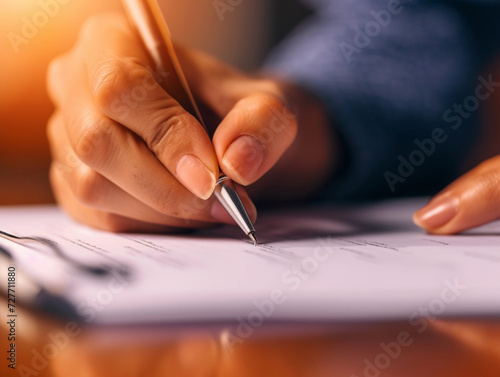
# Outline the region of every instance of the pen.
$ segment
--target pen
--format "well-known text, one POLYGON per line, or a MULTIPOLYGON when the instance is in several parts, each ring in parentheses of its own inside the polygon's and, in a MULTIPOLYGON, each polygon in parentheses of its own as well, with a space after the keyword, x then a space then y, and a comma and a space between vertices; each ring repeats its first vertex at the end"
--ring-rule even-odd
MULTIPOLYGON (((177 73, 173 77, 169 77, 169 92, 185 110, 195 116, 206 130, 202 117, 184 75, 173 46, 168 27, 158 4, 157 0, 121 0, 129 19, 137 30, 158 72, 177 73)), ((248 237, 257 245, 257 236, 253 225, 232 181, 221 172, 214 191, 216 197, 248 237)))

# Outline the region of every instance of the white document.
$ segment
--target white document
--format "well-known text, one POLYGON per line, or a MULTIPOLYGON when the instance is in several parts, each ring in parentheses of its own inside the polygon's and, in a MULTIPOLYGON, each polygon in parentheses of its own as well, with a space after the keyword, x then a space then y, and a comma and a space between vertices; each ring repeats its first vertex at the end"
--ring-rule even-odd
MULTIPOLYGON (((229 322, 245 321, 258 325, 265 321, 346 321, 407 319, 416 323, 422 318, 457 316, 500 316, 500 223, 494 223, 459 236, 430 236, 412 224, 410 215, 425 202, 413 199, 344 207, 299 209, 262 215, 255 226, 261 245, 253 246, 239 228, 227 226, 181 235, 115 234, 93 230, 72 221, 56 207, 0 207, 0 229, 21 236, 38 236, 53 240, 68 257, 82 264, 108 267, 108 273, 101 276, 92 275, 59 258, 47 246, 34 244, 30 248, 0 238, 0 245, 10 252, 15 261, 10 262, 21 272, 73 309, 84 322, 95 324, 229 322)), ((50 299, 38 297, 36 301, 41 309, 51 309, 50 299)), ((56 306, 52 311, 63 310, 56 306)))

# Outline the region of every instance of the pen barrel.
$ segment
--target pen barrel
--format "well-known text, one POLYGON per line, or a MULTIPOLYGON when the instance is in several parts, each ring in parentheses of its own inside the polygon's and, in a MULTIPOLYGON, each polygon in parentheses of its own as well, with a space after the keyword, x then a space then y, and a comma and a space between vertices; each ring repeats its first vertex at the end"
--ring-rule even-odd
POLYGON ((140 36, 145 47, 154 65, 154 75, 156 80, 165 91, 171 96, 187 111, 199 120, 201 124, 205 127, 202 117, 196 104, 178 60, 171 38, 169 29, 164 19, 161 9, 156 0, 122 0, 122 5, 129 20, 140 36))
POLYGON ((214 191, 214 194, 219 201, 235 221, 246 234, 255 233, 255 230, 251 221, 236 189, 234 184, 226 175, 222 174, 219 178, 214 191))

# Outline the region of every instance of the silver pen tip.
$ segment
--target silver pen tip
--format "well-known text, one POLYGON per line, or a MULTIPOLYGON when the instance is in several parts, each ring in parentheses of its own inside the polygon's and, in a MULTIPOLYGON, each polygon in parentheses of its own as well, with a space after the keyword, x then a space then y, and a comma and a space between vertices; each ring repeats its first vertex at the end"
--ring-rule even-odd
POLYGON ((252 232, 249 233, 248 236, 252 241, 255 247, 256 245, 257 247, 258 241, 256 235, 256 233, 252 231, 252 232))

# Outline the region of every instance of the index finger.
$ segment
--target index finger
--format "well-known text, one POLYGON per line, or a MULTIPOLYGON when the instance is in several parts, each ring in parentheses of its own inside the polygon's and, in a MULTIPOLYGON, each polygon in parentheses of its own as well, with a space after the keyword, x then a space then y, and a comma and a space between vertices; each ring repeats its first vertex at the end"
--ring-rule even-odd
POLYGON ((174 80, 174 74, 170 72, 152 72, 148 56, 137 36, 130 28, 124 17, 115 17, 111 21, 87 25, 83 42, 86 52, 84 56, 90 86, 96 105, 105 115, 121 124, 141 137, 150 149, 173 176, 194 194, 206 200, 212 194, 219 171, 217 160, 210 139, 202 125, 177 102, 163 87, 169 87, 169 80, 174 80))

